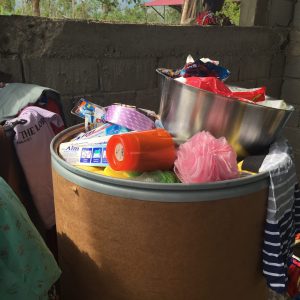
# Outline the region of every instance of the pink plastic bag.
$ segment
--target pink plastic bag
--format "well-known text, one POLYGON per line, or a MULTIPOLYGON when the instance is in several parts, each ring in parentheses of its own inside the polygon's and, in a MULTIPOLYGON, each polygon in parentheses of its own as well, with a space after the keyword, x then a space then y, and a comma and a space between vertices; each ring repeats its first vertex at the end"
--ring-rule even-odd
POLYGON ((177 158, 174 164, 175 165, 174 170, 179 179, 184 183, 194 183, 211 182, 235 178, 238 176, 237 157, 236 153, 230 145, 229 145, 224 137, 217 139, 212 136, 209 132, 203 131, 196 134, 185 143, 179 146, 177 154, 177 158))

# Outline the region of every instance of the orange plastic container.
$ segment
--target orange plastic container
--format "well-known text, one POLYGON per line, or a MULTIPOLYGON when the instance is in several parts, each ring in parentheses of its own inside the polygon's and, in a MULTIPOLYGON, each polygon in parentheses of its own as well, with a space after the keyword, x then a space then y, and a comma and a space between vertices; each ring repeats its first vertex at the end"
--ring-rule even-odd
POLYGON ((115 135, 110 138, 107 145, 106 153, 109 164, 112 169, 119 171, 140 171, 163 170, 167 170, 172 168, 176 157, 176 149, 171 135, 165 129, 155 129, 150 131, 135 132, 115 135))

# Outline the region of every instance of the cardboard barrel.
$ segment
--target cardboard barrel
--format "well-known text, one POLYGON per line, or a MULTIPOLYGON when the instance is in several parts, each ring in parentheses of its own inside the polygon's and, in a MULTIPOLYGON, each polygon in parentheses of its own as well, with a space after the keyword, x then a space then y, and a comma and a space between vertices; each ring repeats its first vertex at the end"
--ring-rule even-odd
POLYGON ((54 193, 58 240, 59 263, 62 269, 61 288, 62 300, 74 299, 103 300, 251 300, 267 300, 267 290, 262 271, 262 242, 268 192, 268 174, 263 174, 227 181, 204 184, 156 184, 117 179, 99 175, 76 168, 63 161, 57 153, 59 144, 84 129, 81 124, 65 130, 55 137, 51 145, 54 193))

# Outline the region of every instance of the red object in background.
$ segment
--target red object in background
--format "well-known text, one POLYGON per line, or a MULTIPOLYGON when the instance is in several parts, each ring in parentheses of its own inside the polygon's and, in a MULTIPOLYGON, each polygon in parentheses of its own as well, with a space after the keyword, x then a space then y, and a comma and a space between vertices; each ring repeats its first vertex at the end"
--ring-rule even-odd
MULTIPOLYGON (((288 269, 288 279, 289 277, 288 286, 288 294, 290 297, 294 297, 300 294, 300 263, 299 258, 293 256, 291 264, 288 269)), ((300 233, 297 233, 295 237, 295 243, 296 245, 300 243, 300 233)))
POLYGON ((251 89, 240 89, 237 91, 231 91, 229 87, 222 82, 222 81, 215 77, 187 77, 185 83, 186 84, 198 88, 218 94, 223 96, 228 97, 236 98, 241 101, 254 103, 265 100, 265 94, 266 88, 264 87, 257 88, 251 89))
POLYGON ((215 77, 189 77, 187 78, 186 79, 185 84, 202 89, 208 91, 219 94, 225 96, 231 95, 231 91, 222 81, 215 77))
POLYGON ((209 11, 204 11, 200 13, 199 14, 196 19, 197 24, 201 26, 214 25, 218 24, 217 23, 217 21, 213 12, 209 11))
POLYGON ((62 117, 62 113, 61 109, 58 104, 54 99, 48 98, 47 99, 47 103, 43 105, 37 105, 40 107, 49 111, 56 113, 62 117))
POLYGON ((232 91, 231 97, 237 98, 237 99, 241 100, 245 99, 249 100, 253 102, 257 102, 264 101, 265 99, 266 88, 264 87, 259 87, 261 88, 248 89, 244 91, 232 91))
POLYGON ((292 262, 288 269, 288 275, 289 279, 288 286, 288 294, 290 297, 294 297, 300 294, 300 263, 297 259, 293 258, 292 261, 292 262))
POLYGON ((172 168, 176 157, 175 145, 171 136, 165 129, 155 129, 146 131, 136 132, 114 135, 108 141, 106 152, 108 162, 112 169, 119 171, 137 171, 168 170, 172 168))

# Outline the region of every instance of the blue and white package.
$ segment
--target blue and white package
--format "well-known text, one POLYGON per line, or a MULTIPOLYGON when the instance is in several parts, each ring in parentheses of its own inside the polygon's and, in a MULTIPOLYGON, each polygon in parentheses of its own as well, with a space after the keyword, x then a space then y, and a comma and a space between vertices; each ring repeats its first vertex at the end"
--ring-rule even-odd
POLYGON ((125 127, 119 125, 107 123, 99 127, 93 129, 87 132, 79 134, 79 135, 72 140, 73 141, 85 139, 88 139, 96 137, 108 136, 116 134, 126 133, 131 131, 131 130, 125 127))
POLYGON ((60 144, 59 149, 59 153, 64 160, 70 164, 75 165, 80 165, 93 166, 104 167, 108 166, 108 162, 106 156, 106 148, 108 140, 112 136, 102 136, 104 137, 99 137, 88 139, 73 141, 60 144))
POLYGON ((71 109, 71 113, 85 119, 86 115, 91 115, 95 117, 100 123, 100 119, 102 121, 104 116, 106 112, 105 108, 104 108, 93 103, 83 98, 81 98, 76 104, 72 110, 71 109))
POLYGON ((81 98, 76 104, 72 110, 71 109, 71 113, 78 116, 79 117, 83 118, 85 121, 85 130, 87 131, 91 130, 100 126, 104 123, 104 116, 106 112, 105 108, 99 106, 83 98, 81 98))
POLYGON ((224 67, 220 66, 213 61, 208 59, 198 59, 198 60, 188 63, 182 68, 179 75, 185 78, 190 77, 215 77, 223 81, 225 81, 230 75, 230 71, 224 67))

